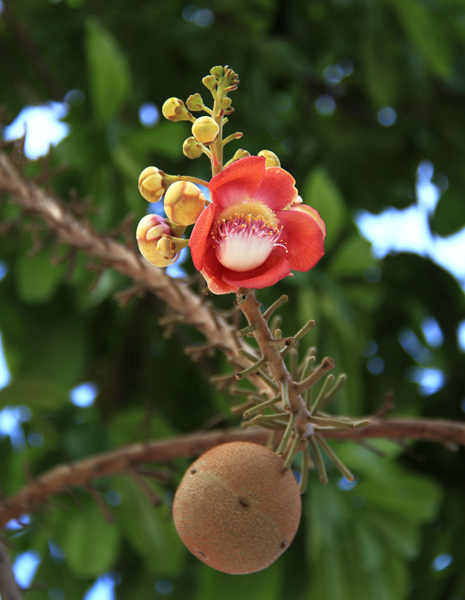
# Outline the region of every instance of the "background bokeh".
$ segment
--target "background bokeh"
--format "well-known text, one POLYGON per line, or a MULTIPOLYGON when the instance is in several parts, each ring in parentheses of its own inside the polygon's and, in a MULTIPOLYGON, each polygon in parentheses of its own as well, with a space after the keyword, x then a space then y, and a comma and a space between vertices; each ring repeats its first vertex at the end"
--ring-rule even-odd
MULTIPOLYGON (((244 131, 244 138, 227 146, 228 158, 241 146, 254 154, 269 148, 295 178, 303 200, 319 210, 327 225, 326 255, 313 271, 291 277, 257 295, 266 307, 285 292, 291 299, 281 310, 284 334, 290 335, 312 317, 318 323, 304 342, 335 358, 338 372, 348 372, 349 381, 333 410, 360 416, 378 410, 392 390, 395 416, 424 416, 463 420, 465 407, 465 7, 462 0, 384 0, 376 3, 353 0, 214 0, 189 5, 178 0, 48 1, 0 1, 0 102, 6 140, 22 134, 21 120, 28 122, 25 153, 34 158, 45 152, 49 142, 60 140, 51 154, 52 165, 66 164, 68 168, 44 184, 66 202, 72 194, 92 198, 88 219, 99 232, 112 231, 130 211, 140 220, 148 208, 136 189, 139 171, 152 164, 168 172, 210 178, 207 158, 191 161, 182 156, 182 141, 191 134, 187 124, 162 121, 160 110, 165 98, 201 93, 207 105, 210 100, 200 81, 214 65, 228 64, 240 75, 240 88, 231 95, 235 110, 225 132, 244 131)), ((465 600, 465 454, 440 444, 375 442, 376 451, 351 443, 337 445, 339 453, 358 478, 352 485, 330 469, 330 483, 323 488, 314 475, 304 499, 304 519, 294 543, 278 562, 262 573, 240 577, 217 574, 187 553, 177 537, 169 515, 172 495, 188 461, 174 461, 169 484, 155 486, 163 505, 154 509, 134 482, 123 475, 96 483, 116 522, 110 526, 85 490, 75 490, 75 500, 60 497, 6 530, 17 573, 29 590, 27 600, 127 599, 164 596, 174 599, 327 600, 465 600)), ((238 425, 227 409, 235 400, 209 385, 208 376, 229 370, 221 354, 193 364, 181 348, 202 339, 195 330, 180 326, 168 340, 157 320, 167 311, 159 300, 146 296, 120 308, 112 296, 131 282, 110 269, 97 281, 82 254, 69 278, 66 263, 53 267, 49 246, 33 254, 35 236, 46 237, 26 218, 0 236, 0 329, 5 363, 0 370, 0 488, 4 498, 49 468, 133 442, 192 432, 219 414, 221 427, 238 425)), ((6 198, 0 206, 0 224, 16 218, 18 211, 6 198)), ((193 273, 188 254, 172 276, 193 273)), ((233 297, 216 297, 215 306, 229 309, 233 297)), ((24 167, 30 177, 41 171, 37 162, 24 167)))

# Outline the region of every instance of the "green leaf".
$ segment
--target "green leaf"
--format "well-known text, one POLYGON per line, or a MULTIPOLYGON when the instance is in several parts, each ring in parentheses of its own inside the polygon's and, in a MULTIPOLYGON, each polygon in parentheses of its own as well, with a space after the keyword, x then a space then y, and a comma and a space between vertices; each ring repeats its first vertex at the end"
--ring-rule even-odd
POLYGON ((279 600, 282 598, 281 589, 281 585, 283 573, 283 562, 279 558, 275 563, 265 570, 256 573, 238 576, 233 576, 219 572, 206 566, 200 566, 201 570, 200 579, 200 589, 196 600, 217 600, 219 597, 222 600, 254 599, 252 600, 279 600))
MULTIPOLYGON (((167 158, 178 159, 182 156, 182 146, 184 141, 190 134, 188 125, 183 122, 161 122, 152 129, 144 130, 132 133, 127 139, 127 143, 130 148, 139 154, 145 155, 149 153, 154 153, 167 158)), ((141 165, 139 172, 147 165, 141 165)))
POLYGON ((440 77, 445 78, 450 75, 452 67, 452 48, 449 39, 443 29, 442 24, 432 10, 417 0, 391 0, 392 4, 403 27, 410 41, 417 49, 424 58, 431 71, 440 77))
POLYGON ((57 317, 53 323, 35 323, 35 329, 24 329, 22 343, 24 344, 19 368, 14 370, 18 371, 18 376, 53 381, 68 387, 72 387, 77 383, 84 364, 86 347, 84 329, 78 320, 62 320, 57 317), (44 329, 46 326, 46 335, 43 335, 44 329))
POLYGON ((20 378, 15 380, 7 386, 0 390, 0 407, 11 405, 15 406, 24 404, 40 410, 53 410, 58 408, 69 401, 68 390, 65 386, 59 384, 53 381, 29 378, 20 378))
POLYGON ((366 268, 374 264, 374 260, 371 254, 371 243, 357 234, 355 234, 350 237, 338 248, 337 253, 333 255, 329 265, 329 269, 332 274, 336 276, 343 277, 361 275, 365 272, 366 268))
POLYGON ((321 168, 317 168, 310 173, 305 182, 302 196, 305 203, 310 205, 318 211, 325 222, 327 231, 327 235, 324 246, 328 249, 334 243, 344 226, 347 217, 344 200, 340 191, 335 183, 325 170, 321 168))
POLYGON ((106 122, 118 113, 129 94, 131 86, 130 74, 126 59, 112 35, 97 23, 96 19, 87 19, 86 24, 85 49, 90 75, 90 85, 95 114, 101 122, 106 122))
POLYGON ((66 265, 62 264, 58 266, 51 265, 48 251, 42 251, 30 258, 26 255, 19 257, 17 268, 15 272, 18 293, 22 300, 29 303, 41 303, 47 300, 51 297, 62 280, 66 269, 66 265))
POLYGON ((430 225, 433 231, 441 236, 446 237, 455 234, 465 226, 465 203, 462 196, 451 191, 447 190, 440 198, 436 207, 434 214, 430 220, 430 225))
POLYGON ((399 80, 397 63, 395 54, 396 48, 392 41, 392 34, 386 22, 386 17, 380 3, 374 3, 367 6, 365 29, 362 39, 361 52, 368 91, 376 107, 395 104, 398 96, 399 80))
POLYGON ((148 413, 146 409, 142 407, 134 407, 118 412, 107 427, 108 435, 111 442, 114 446, 119 446, 133 442, 140 439, 161 439, 174 436, 176 432, 160 414, 148 413))
POLYGON ((385 600, 398 600, 406 596, 407 571, 404 560, 415 558, 419 554, 422 531, 422 524, 433 519, 437 512, 441 498, 436 484, 429 479, 407 471, 388 458, 382 458, 359 446, 338 444, 337 453, 358 477, 357 485, 350 491, 339 490, 335 484, 334 475, 327 486, 322 486, 313 478, 310 483, 310 489, 306 496, 304 508, 308 530, 307 546, 309 559, 312 566, 310 589, 318 600, 371 600, 375 597, 385 600))
MULTIPOLYGON (((180 574, 183 567, 183 560, 186 550, 177 533, 171 518, 171 509, 166 506, 155 507, 134 481, 127 476, 118 478, 114 483, 114 487, 121 495, 122 501, 116 510, 119 524, 126 538, 135 551, 143 557, 150 572, 165 577, 172 577, 180 574)), ((153 485, 155 493, 164 493, 153 485)))
POLYGON ((96 503, 92 502, 87 505, 83 511, 71 513, 67 522, 63 545, 68 566, 75 575, 85 577, 95 577, 112 568, 118 556, 120 540, 118 528, 114 525, 106 522, 96 503))

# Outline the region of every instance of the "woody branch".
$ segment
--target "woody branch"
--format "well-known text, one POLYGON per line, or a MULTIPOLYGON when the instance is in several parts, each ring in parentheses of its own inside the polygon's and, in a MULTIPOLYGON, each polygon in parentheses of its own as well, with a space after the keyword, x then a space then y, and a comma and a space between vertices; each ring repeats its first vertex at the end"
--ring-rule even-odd
MULTIPOLYGON (((195 457, 220 444, 235 441, 245 441, 265 444, 268 438, 268 431, 258 429, 236 430, 192 434, 171 439, 131 445, 103 454, 98 455, 70 464, 57 466, 35 479, 11 497, 0 504, 0 529, 11 520, 31 511, 54 495, 67 492, 73 486, 85 486, 98 478, 127 473, 137 465, 149 462, 163 462, 179 457, 195 457)), ((449 446, 465 445, 465 423, 435 419, 409 419, 395 418, 385 419, 375 418, 364 428, 341 431, 325 431, 320 433, 324 438, 342 441, 359 441, 376 438, 383 438, 395 441, 409 439, 443 443, 449 446)))

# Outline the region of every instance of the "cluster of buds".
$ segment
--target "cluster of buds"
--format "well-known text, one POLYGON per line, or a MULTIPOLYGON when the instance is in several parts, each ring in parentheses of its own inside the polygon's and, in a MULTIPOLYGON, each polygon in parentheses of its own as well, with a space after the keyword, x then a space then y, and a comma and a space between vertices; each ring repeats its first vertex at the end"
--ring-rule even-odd
MULTIPOLYGON (((139 192, 149 203, 157 202, 163 198, 166 218, 150 215, 142 219, 137 230, 137 241, 142 255, 152 264, 159 267, 167 266, 178 260, 180 249, 188 245, 188 241, 181 238, 186 227, 195 223, 206 206, 206 198, 196 183, 208 184, 191 177, 168 175, 156 167, 151 166, 143 170, 139 178, 139 192)), ((162 107, 162 113, 165 118, 173 122, 188 121, 192 122, 192 135, 186 139, 183 145, 183 154, 190 159, 198 158, 204 154, 210 158, 214 173, 221 171, 223 146, 233 139, 239 139, 243 133, 235 133, 226 140, 222 141, 222 128, 227 119, 225 115, 234 112, 227 94, 238 87, 238 76, 228 67, 214 67, 203 82, 214 98, 214 107, 208 109, 199 93, 192 94, 186 101, 173 97, 165 101, 162 107), (195 118, 191 112, 205 111, 208 115, 195 118)), ((250 154, 241 150, 236 154, 231 162, 250 154)))
POLYGON ((226 116, 233 112, 232 101, 226 94, 236 89, 239 82, 236 73, 227 67, 218 67, 211 68, 210 74, 203 78, 202 82, 212 94, 214 102, 212 109, 206 106, 200 94, 196 93, 190 96, 186 102, 178 98, 170 98, 163 104, 162 111, 165 118, 172 121, 190 121, 192 125, 192 136, 186 139, 183 145, 183 154, 190 159, 198 158, 205 153, 212 161, 213 165, 219 166, 222 160, 222 149, 224 144, 233 139, 239 139, 243 133, 236 133, 226 140, 222 141, 222 127, 228 120, 226 116), (195 117, 192 113, 201 111, 206 112, 206 116, 195 117))
POLYGON ((157 202, 164 197, 164 207, 167 218, 152 214, 146 216, 140 221, 136 233, 136 237, 140 252, 152 265, 159 267, 166 267, 174 263, 179 257, 180 251, 188 245, 188 240, 181 237, 187 226, 194 224, 205 206, 205 196, 195 184, 189 181, 184 181, 182 177, 169 175, 152 166, 143 170, 139 178, 139 190, 142 196, 150 203, 157 202))

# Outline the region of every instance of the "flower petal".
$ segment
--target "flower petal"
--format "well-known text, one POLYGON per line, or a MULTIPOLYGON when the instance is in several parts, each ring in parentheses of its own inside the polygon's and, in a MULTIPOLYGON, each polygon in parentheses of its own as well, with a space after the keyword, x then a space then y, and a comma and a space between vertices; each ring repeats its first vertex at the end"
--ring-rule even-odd
MULTIPOLYGON (((324 237, 323 232, 318 222, 306 212, 294 210, 284 210, 276 212, 276 216, 283 227, 281 238, 285 243, 287 251, 285 255, 289 262, 292 269, 299 271, 306 271, 312 268, 320 259, 324 254, 324 237)), ((276 247, 275 252, 282 253, 282 249, 276 247)))
POLYGON ((236 285, 232 286, 225 282, 219 277, 212 273, 209 269, 205 267, 201 272, 201 273, 207 282, 208 287, 211 292, 218 295, 223 294, 232 293, 236 292, 239 286, 236 285))
POLYGON ((220 206, 223 210, 232 205, 251 197, 260 186, 262 180, 265 174, 265 157, 250 156, 238 160, 227 167, 220 173, 212 178, 209 184, 209 190, 212 201, 220 206))
POLYGON ((295 179, 286 171, 279 167, 270 167, 265 170, 265 174, 259 188, 253 195, 253 200, 258 200, 269 206, 274 211, 283 209, 294 201, 299 194, 295 186, 295 179))
POLYGON ((295 202, 289 209, 294 210, 305 212, 315 219, 319 225, 322 230, 324 238, 326 237, 326 227, 324 222, 322 218, 316 209, 305 204, 300 203, 296 205, 295 202))
POLYGON ((210 234, 212 223, 216 215, 221 209, 213 203, 206 207, 197 220, 192 232, 189 242, 193 264, 198 271, 202 271, 205 261, 205 256, 207 249, 212 245, 212 238, 210 234))
POLYGON ((225 269, 221 278, 227 283, 239 287, 245 287, 257 289, 272 286, 285 277, 289 275, 291 270, 289 262, 286 257, 273 252, 263 264, 259 267, 250 271, 241 273, 225 269))

